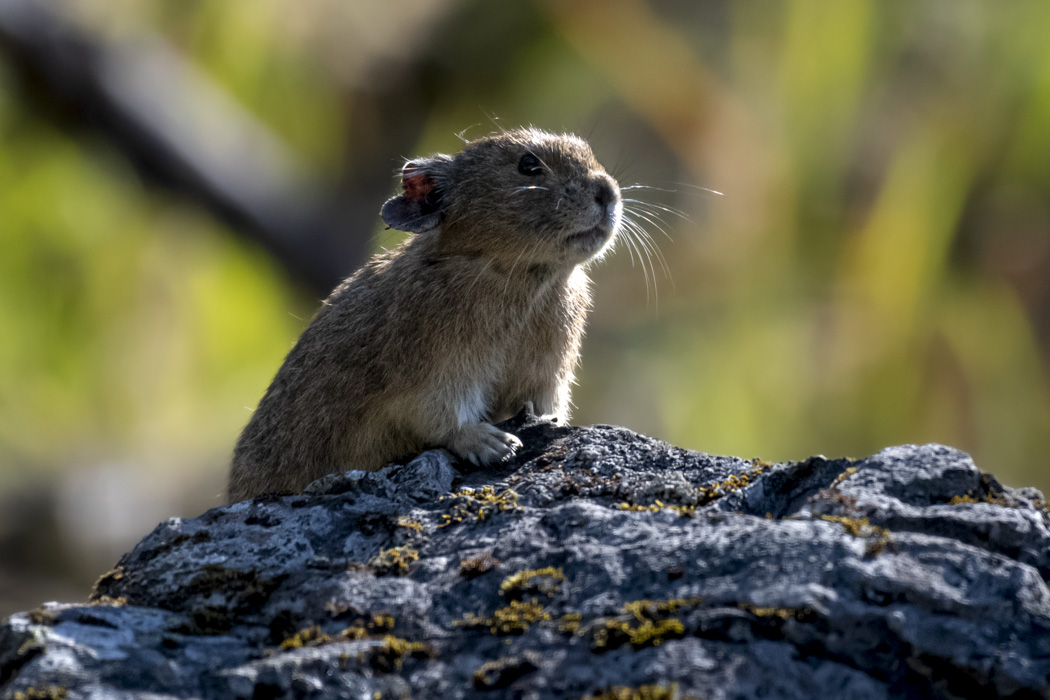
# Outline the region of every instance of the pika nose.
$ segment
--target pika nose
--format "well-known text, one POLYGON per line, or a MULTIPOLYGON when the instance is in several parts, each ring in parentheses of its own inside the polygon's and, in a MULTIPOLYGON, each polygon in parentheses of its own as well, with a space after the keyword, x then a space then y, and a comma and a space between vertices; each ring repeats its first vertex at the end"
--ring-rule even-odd
POLYGON ((604 209, 614 202, 616 196, 609 182, 605 180, 602 180, 597 183, 597 188, 595 196, 595 201, 604 209))

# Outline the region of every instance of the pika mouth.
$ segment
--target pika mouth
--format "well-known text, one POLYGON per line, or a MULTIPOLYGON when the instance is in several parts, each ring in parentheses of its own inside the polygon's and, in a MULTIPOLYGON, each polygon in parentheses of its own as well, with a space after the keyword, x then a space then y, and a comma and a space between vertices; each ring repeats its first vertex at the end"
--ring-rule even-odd
POLYGON ((600 225, 572 234, 566 237, 565 242, 572 246, 587 249, 594 249, 598 248, 606 242, 610 235, 609 231, 600 225))

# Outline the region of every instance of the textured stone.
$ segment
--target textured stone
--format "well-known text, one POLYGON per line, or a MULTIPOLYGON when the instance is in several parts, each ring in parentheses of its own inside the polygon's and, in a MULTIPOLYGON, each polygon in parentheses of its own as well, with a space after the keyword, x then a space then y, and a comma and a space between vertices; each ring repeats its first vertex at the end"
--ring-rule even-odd
POLYGON ((257 499, 162 523, 97 584, 91 605, 48 604, 0 624, 0 697, 64 691, 67 697, 346 698, 580 698, 618 692, 624 697, 735 698, 1045 697, 1050 691, 1050 536, 1046 507, 1037 491, 1005 489, 961 452, 940 445, 893 447, 860 461, 812 458, 803 462, 771 464, 690 452, 614 427, 568 428, 520 416, 508 426, 526 445, 502 470, 458 473, 448 453, 435 451, 375 473, 353 472, 325 477, 302 495, 257 499))

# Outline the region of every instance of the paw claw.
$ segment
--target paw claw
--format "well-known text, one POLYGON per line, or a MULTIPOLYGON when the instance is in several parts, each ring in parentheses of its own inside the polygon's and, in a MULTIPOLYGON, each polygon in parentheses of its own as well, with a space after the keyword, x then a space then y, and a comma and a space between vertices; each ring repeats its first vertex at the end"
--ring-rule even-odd
POLYGON ((486 423, 464 425, 454 436, 447 447, 459 456, 477 466, 486 466, 506 460, 513 456, 523 443, 515 436, 486 423))

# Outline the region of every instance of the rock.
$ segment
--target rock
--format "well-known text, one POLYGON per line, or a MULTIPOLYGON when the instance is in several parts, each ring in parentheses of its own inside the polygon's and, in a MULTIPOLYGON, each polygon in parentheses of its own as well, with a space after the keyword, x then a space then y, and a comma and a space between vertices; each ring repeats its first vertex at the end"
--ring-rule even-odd
POLYGON ((771 464, 686 451, 617 427, 566 428, 522 414, 508 425, 525 443, 517 457, 498 471, 457 472, 449 454, 438 450, 374 473, 349 472, 317 481, 303 495, 261 498, 162 523, 98 582, 89 604, 48 604, 0 624, 0 698, 60 697, 347 698, 849 698, 1046 697, 1050 690, 1050 533, 1041 494, 1003 487, 959 451, 938 445, 893 447, 861 461, 812 458, 803 462, 771 464))

